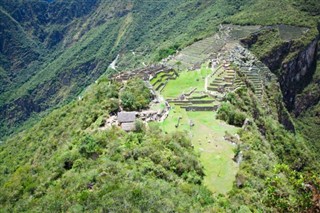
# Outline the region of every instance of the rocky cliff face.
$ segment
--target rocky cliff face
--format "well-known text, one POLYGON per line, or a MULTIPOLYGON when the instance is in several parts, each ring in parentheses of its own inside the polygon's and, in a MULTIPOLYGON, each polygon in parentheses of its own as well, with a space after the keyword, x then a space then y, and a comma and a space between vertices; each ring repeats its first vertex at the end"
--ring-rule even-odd
MULTIPOLYGON (((267 54, 261 57, 260 60, 269 67, 269 69, 277 75, 281 88, 283 94, 283 98, 287 109, 291 112, 295 110, 297 104, 296 101, 296 97, 311 81, 316 68, 317 54, 319 35, 306 46, 302 47, 295 45, 294 41, 282 41, 279 45, 274 48, 267 54), (288 57, 292 52, 296 52, 299 47, 299 50, 297 54, 289 60, 287 60, 288 57)), ((275 29, 269 29, 262 32, 256 33, 247 38, 242 40, 242 43, 250 49, 250 47, 258 42, 260 36, 264 33, 274 30, 275 29)))
POLYGON ((304 49, 294 58, 286 63, 282 64, 281 69, 279 81, 280 83, 284 98, 284 101, 288 110, 292 112, 295 108, 296 95, 302 91, 311 81, 316 68, 318 42, 318 38, 316 38, 304 49))
POLYGON ((311 83, 308 87, 303 90, 303 92, 297 95, 295 101, 294 115, 297 117, 302 113, 309 109, 309 108, 319 104, 320 100, 320 42, 318 42, 317 63, 316 67, 316 71, 314 75, 311 83))

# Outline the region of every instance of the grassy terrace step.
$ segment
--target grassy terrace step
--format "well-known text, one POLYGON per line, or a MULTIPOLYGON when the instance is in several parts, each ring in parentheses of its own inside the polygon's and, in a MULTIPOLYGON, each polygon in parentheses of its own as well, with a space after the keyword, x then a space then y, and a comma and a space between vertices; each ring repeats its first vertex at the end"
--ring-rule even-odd
POLYGON ((235 76, 225 76, 224 79, 227 80, 231 80, 235 78, 235 76))
POLYGON ((213 81, 208 85, 213 86, 224 86, 226 82, 226 81, 219 82, 213 81))
POLYGON ((218 78, 213 79, 216 81, 224 81, 224 78, 216 77, 218 78))
POLYGON ((159 75, 157 77, 161 78, 170 76, 171 77, 175 76, 175 73, 174 72, 170 72, 168 73, 163 73, 157 74, 159 75))
POLYGON ((254 87, 257 88, 258 88, 262 87, 262 83, 261 85, 259 81, 259 83, 252 82, 254 87))
POLYGON ((253 84, 254 86, 259 87, 261 86, 261 82, 259 81, 253 81, 249 79, 253 84))
POLYGON ((260 78, 260 75, 256 74, 252 74, 249 73, 245 75, 251 78, 260 78))
POLYGON ((188 100, 198 100, 209 99, 211 98, 207 95, 204 95, 200 96, 193 96, 186 99, 188 100))
POLYGON ((230 75, 234 75, 235 73, 235 71, 231 70, 225 70, 224 73, 230 75))
POLYGON ((242 69, 241 72, 246 73, 258 74, 260 71, 258 70, 252 70, 246 69, 242 69))
POLYGON ((215 100, 211 99, 207 100, 185 100, 187 101, 174 100, 168 101, 169 103, 178 104, 209 104, 215 102, 215 100))
POLYGON ((234 84, 234 79, 225 79, 225 83, 227 83, 230 84, 228 83, 234 84))
POLYGON ((162 82, 158 85, 157 86, 156 88, 155 86, 155 90, 157 90, 157 91, 162 88, 167 84, 162 82))
POLYGON ((238 87, 247 86, 243 83, 237 83, 233 86, 236 87, 238 87))
POLYGON ((256 72, 252 72, 248 71, 249 72, 244 72, 244 74, 252 76, 260 76, 260 74, 256 72))
MULTIPOLYGON (((158 85, 165 84, 163 83, 167 81, 164 80, 159 80, 151 85, 155 88, 158 88, 160 86, 158 85)), ((156 89, 156 90, 157 90, 158 89, 156 89)))
POLYGON ((248 78, 261 79, 261 75, 259 74, 246 74, 246 75, 248 78))
POLYGON ((254 81, 259 81, 260 83, 261 79, 257 77, 253 77, 247 76, 248 79, 254 81))
POLYGON ((225 82, 213 82, 208 85, 210 86, 214 86, 212 87, 217 86, 224 86, 225 84, 225 82))
POLYGON ((162 73, 157 75, 157 77, 153 78, 150 83, 151 83, 151 84, 154 88, 158 88, 159 90, 159 86, 160 84, 169 80, 173 80, 177 77, 174 72, 169 72, 171 73, 162 73))
POLYGON ((217 105, 215 106, 182 106, 181 108, 186 110, 187 111, 216 111, 218 107, 217 105))
POLYGON ((248 76, 246 77, 250 80, 260 81, 262 80, 258 77, 248 76))
POLYGON ((175 103, 176 106, 184 107, 191 106, 193 105, 190 103, 175 103))
POLYGON ((209 86, 207 89, 211 91, 217 91, 219 87, 213 87, 209 86))
POLYGON ((183 60, 189 61, 193 61, 197 62, 201 57, 198 56, 200 55, 196 56, 197 55, 193 56, 188 54, 182 54, 180 55, 176 58, 183 60))
POLYGON ((227 76, 222 77, 225 79, 223 80, 228 79, 234 79, 235 77, 235 75, 229 76, 225 75, 227 76))
POLYGON ((215 92, 218 91, 219 87, 208 87, 208 90, 215 92))
POLYGON ((150 82, 152 86, 154 86, 162 81, 162 79, 152 79, 150 82))
POLYGON ((222 83, 226 81, 223 79, 215 79, 210 82, 222 83))
POLYGON ((261 80, 259 80, 247 79, 250 81, 255 85, 260 85, 261 84, 261 80))

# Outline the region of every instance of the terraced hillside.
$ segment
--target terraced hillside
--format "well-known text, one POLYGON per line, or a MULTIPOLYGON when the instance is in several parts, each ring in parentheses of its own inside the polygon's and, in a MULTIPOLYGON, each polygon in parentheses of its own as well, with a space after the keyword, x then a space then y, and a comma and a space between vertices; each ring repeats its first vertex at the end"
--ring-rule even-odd
MULTIPOLYGON (((184 131, 187 132, 196 151, 200 153, 200 159, 205 168, 205 177, 204 181, 206 186, 214 193, 226 193, 233 188, 232 187, 238 167, 236 163, 232 159, 234 155, 233 150, 235 146, 228 142, 224 138, 226 130, 231 134, 235 134, 237 130, 235 127, 228 125, 221 121, 215 119, 215 111, 218 107, 219 102, 212 96, 205 92, 204 81, 203 79, 199 80, 198 82, 196 78, 191 78, 193 81, 189 90, 185 90, 185 87, 179 87, 177 82, 187 74, 194 76, 191 70, 191 73, 181 73, 179 77, 175 80, 171 80, 163 90, 161 93, 168 102, 169 102, 171 110, 167 118, 160 126, 166 132, 184 131), (177 99, 173 99, 173 94, 170 90, 174 91, 181 94, 177 99), (200 81, 202 85, 198 85, 200 81)), ((201 71, 192 71, 196 73, 201 71)))
POLYGON ((149 65, 157 61, 161 52, 165 52, 171 46, 184 47, 196 38, 205 36, 215 31, 217 26, 225 16, 238 12, 233 1, 218 1, 213 3, 193 0, 187 1, 179 0, 147 1, 135 0, 131 1, 121 0, 116 1, 104 0, 77 1, 73 0, 66 1, 62 0, 48 1, 38 0, 22 1, 0 0, 0 15, 1 19, 0 36, 0 130, 0 138, 14 131, 31 117, 38 119, 37 115, 60 104, 64 104, 77 96, 87 86, 104 74, 109 75, 116 71, 108 68, 111 62, 119 55, 118 62, 116 66, 120 71, 136 69, 145 64, 149 65))
POLYGON ((201 64, 202 64, 209 59, 216 57, 219 53, 226 45, 231 43, 236 42, 241 38, 247 36, 252 33, 258 30, 260 26, 241 26, 241 27, 233 25, 219 25, 219 31, 214 35, 194 43, 191 45, 185 48, 174 56, 167 59, 163 62, 168 65, 177 67, 177 62, 181 62, 181 68, 187 69, 191 70, 200 68, 201 64))
POLYGON ((160 70, 151 80, 150 84, 156 92, 159 97, 170 105, 170 111, 168 117, 160 125, 165 132, 183 131, 187 132, 195 148, 200 154, 202 163, 205 168, 205 184, 213 193, 226 193, 232 188, 238 168, 240 162, 235 162, 234 156, 235 156, 234 150, 241 142, 237 133, 238 128, 227 124, 217 119, 216 118, 216 113, 228 93, 239 89, 242 87, 251 87, 258 99, 262 101, 265 95, 265 87, 276 82, 276 78, 274 74, 248 50, 239 43, 240 39, 260 30, 259 26, 244 27, 231 25, 221 25, 219 33, 206 39, 199 41, 184 49, 176 55, 164 60, 164 66, 173 66, 175 69, 184 71, 175 72, 171 69, 160 70), (234 138, 231 143, 229 138, 234 138))
POLYGON ((319 38, 320 0, 155 0, 0 0, 0 212, 306 212, 320 212, 320 179, 319 142, 320 88, 319 38), (249 51, 239 45, 239 38, 249 51))

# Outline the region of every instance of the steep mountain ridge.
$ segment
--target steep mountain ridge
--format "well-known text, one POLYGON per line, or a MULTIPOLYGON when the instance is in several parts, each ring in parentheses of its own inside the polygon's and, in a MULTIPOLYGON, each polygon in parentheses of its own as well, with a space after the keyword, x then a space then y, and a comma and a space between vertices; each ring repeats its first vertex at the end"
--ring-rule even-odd
POLYGON ((1 58, 9 62, 8 57, 14 57, 18 64, 25 61, 23 57, 29 57, 30 63, 26 63, 18 70, 20 74, 14 77, 13 67, 4 68, 11 82, 5 86, 0 96, 1 119, 0 124, 3 135, 10 133, 33 114, 44 111, 73 97, 81 92, 83 88, 91 83, 107 70, 109 64, 120 52, 121 56, 118 65, 121 70, 143 65, 142 60, 148 63, 154 62, 159 50, 168 48, 170 45, 177 44, 182 47, 192 42, 194 38, 200 38, 212 33, 225 17, 238 11, 236 1, 216 1, 213 5, 206 1, 157 1, 152 3, 141 1, 81 1, 80 6, 76 6, 78 1, 67 1, 39 2, 41 6, 31 7, 36 1, 25 1, 14 2, 2 1, 2 5, 6 5, 7 14, 18 19, 21 23, 14 19, 14 23, 19 23, 21 33, 10 32, 10 26, 3 28, 8 30, 13 39, 10 44, 1 54, 1 58), (36 45, 29 49, 30 53, 38 53, 33 58, 31 54, 20 54, 19 49, 23 49, 23 43, 36 45), (44 15, 47 9, 49 15, 52 9, 52 16, 44 15), (67 12, 71 10, 79 10, 83 12, 67 12), (6 55, 10 48, 13 54, 6 55), (82 11, 81 7, 88 8, 82 11), (23 20, 31 18, 31 21, 23 20), (17 38, 19 34, 23 38, 17 38), (32 103, 29 108, 28 103, 32 103))
MULTIPOLYGON (((3 23, 4 42, 0 45, 5 47, 1 53, 0 82, 6 84, 0 95, 0 119, 1 134, 7 134, 16 129, 17 124, 30 119, 34 114, 46 112, 43 116, 24 126, 25 130, 7 137, 0 148, 0 211, 37 212, 127 211, 200 212, 315 212, 319 211, 319 162, 317 149, 319 120, 319 61, 315 64, 315 38, 319 35, 315 28, 320 14, 315 10, 319 5, 316 0, 250 0, 246 1, 226 0, 209 1, 205 0, 141 1, 49 1, 18 1, 0 0, 2 7, 0 13, 7 22, 3 23), (107 78, 109 74, 153 63, 215 32, 221 22, 244 24, 272 25, 246 39, 249 47, 260 59, 267 57, 275 64, 273 71, 278 77, 279 82, 271 81, 264 88, 254 88, 253 83, 259 84, 260 78, 252 78, 256 70, 249 66, 251 58, 245 54, 241 57, 251 78, 240 72, 235 64, 222 63, 229 72, 238 73, 237 88, 221 98, 222 103, 217 113, 218 117, 233 125, 242 126, 236 135, 227 134, 218 124, 223 140, 211 141, 207 138, 197 141, 220 151, 220 143, 230 141, 239 170, 231 191, 225 195, 212 194, 203 183, 206 172, 199 161, 199 155, 185 132, 167 133, 151 122, 147 130, 139 121, 135 124, 136 132, 127 133, 116 127, 105 131, 103 127, 109 117, 120 110, 124 93, 130 103, 141 98, 144 103, 148 101, 134 94, 136 86, 132 86, 128 94, 123 92, 128 84, 133 81, 146 89, 142 82, 136 79, 118 83, 107 78), (300 107, 301 115, 293 120, 284 105, 286 86, 290 88, 297 86, 290 95, 296 95, 295 105, 300 107), (303 26, 299 38, 284 40, 277 27, 280 24, 303 26), (51 8, 54 18, 29 13, 47 11, 51 8), (119 60, 114 71, 108 67, 118 54, 119 60), (9 55, 19 69, 10 70, 9 55), (66 14, 69 8, 83 11, 66 14), (27 18, 44 20, 43 24, 34 19, 28 23, 27 18), (83 88, 98 79, 83 92, 83 88), (36 9, 29 7, 38 2, 36 9), (303 78, 307 83, 298 85, 303 78), (17 13, 13 8, 20 8, 17 13), (20 72, 16 76, 12 72, 20 72)), ((199 123, 180 119, 177 109, 173 109, 173 125, 167 127, 174 130, 180 124, 189 129, 194 125, 203 131, 199 123)), ((184 83, 188 86, 188 79, 200 87, 199 81, 207 81, 205 74, 192 79, 191 72, 184 71, 184 77, 190 74, 184 83)), ((212 97, 207 98, 198 93, 193 101, 202 107, 212 102, 212 97)), ((209 163, 218 176, 224 176, 213 165, 211 161, 220 162, 222 157, 217 153, 209 163)), ((215 126, 195 113, 195 117, 211 127, 215 126)), ((211 82, 221 86, 229 76, 220 76, 220 82, 211 82)))
MULTIPOLYGON (((71 5, 70 10, 79 11, 77 8, 73 8, 71 3, 65 2, 43 3, 47 8, 40 9, 28 4, 37 4, 37 0, 26 4, 21 4, 19 8, 12 12, 15 17, 23 23, 20 23, 11 16, 6 13, 4 13, 8 19, 8 25, 1 29, 5 29, 1 54, 4 61, 9 61, 12 63, 5 67, 5 73, 10 80, 11 84, 4 85, 1 96, 1 100, 2 125, 7 125, 2 122, 14 125, 15 123, 26 120, 32 113, 42 111, 59 103, 69 95, 78 93, 88 82, 78 79, 88 76, 90 81, 95 79, 103 73, 113 57, 112 54, 109 60, 107 58, 102 61, 100 56, 100 62, 91 58, 86 59, 81 63, 78 57, 81 53, 85 56, 92 55, 101 47, 103 43, 102 36, 103 30, 111 31, 116 23, 107 23, 104 27, 93 30, 91 34, 87 35, 83 38, 84 33, 77 39, 75 34, 79 24, 83 31, 89 31, 81 26, 85 24, 85 19, 75 22, 72 18, 64 21, 63 17, 70 13, 58 13, 51 19, 42 15, 45 9, 50 11, 50 7, 54 7, 53 12, 62 11, 67 12, 69 11, 60 10, 59 7, 66 8, 71 5), (86 83, 81 85, 75 85, 75 89, 60 95, 57 100, 51 100, 61 89, 61 84, 69 86, 72 78, 74 83, 86 83), (105 63, 98 73, 92 76, 88 75, 89 71, 94 74, 94 68, 102 62, 105 63), (51 35, 59 35, 52 37, 49 32, 44 32, 41 27, 53 32, 52 25, 61 31, 57 31, 51 35), (46 45, 53 42, 59 43, 60 48, 55 48, 46 45), (87 48, 89 44, 98 40, 99 43, 93 47, 87 48), (7 29, 13 28, 10 23, 15 24, 16 31, 11 31, 7 29), (75 45, 75 42, 81 38, 82 45, 75 45), (39 14, 34 19, 27 16, 31 14, 39 14), (95 39, 90 38, 94 33, 98 33, 98 37, 95 39), (61 55, 62 51, 68 49, 67 53, 61 55), (70 21, 74 22, 65 26, 63 25, 70 21), (34 23, 30 23, 26 20, 34 20, 34 23), (59 36, 60 34, 65 36, 66 38, 59 36), (48 51, 51 47, 52 52, 48 51), (12 93, 13 89, 17 92, 12 93), (13 114, 16 118, 12 119, 13 114), (29 32, 25 30, 29 28, 29 32)), ((106 44, 106 48, 110 48, 111 42, 106 44)), ((92 4, 96 1, 83 1, 92 4)), ((74 0, 73 4, 78 5, 74 0)), ((87 8, 84 3, 83 7, 87 8)))
POLYGON ((268 29, 259 33, 254 34, 247 38, 242 40, 245 45, 259 56, 262 61, 278 76, 278 80, 280 84, 284 103, 291 115, 296 121, 298 131, 301 131, 309 143, 314 149, 319 150, 320 143, 319 138, 320 134, 315 130, 319 128, 318 115, 319 98, 318 94, 319 88, 319 30, 317 32, 317 28, 308 29, 308 32, 304 34, 302 39, 285 41, 280 38, 279 31, 272 29, 268 29))

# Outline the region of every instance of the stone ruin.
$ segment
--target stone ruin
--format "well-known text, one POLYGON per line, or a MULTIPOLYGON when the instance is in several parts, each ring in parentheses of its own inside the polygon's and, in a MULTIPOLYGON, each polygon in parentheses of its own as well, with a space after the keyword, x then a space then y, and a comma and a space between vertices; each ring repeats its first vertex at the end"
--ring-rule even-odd
POLYGON ((170 67, 169 67, 162 65, 152 65, 150 66, 138 69, 128 72, 124 72, 117 74, 112 77, 115 81, 126 81, 132 78, 137 77, 138 77, 144 80, 145 81, 147 81, 151 79, 159 73, 162 72, 168 72, 174 70, 170 67))
POLYGON ((122 111, 120 112, 116 115, 111 116, 106 120, 104 126, 100 129, 105 129, 110 128, 113 126, 118 126, 122 128, 123 130, 128 132, 131 131, 135 131, 136 127, 136 121, 139 120, 145 123, 145 124, 149 122, 161 122, 165 120, 169 114, 170 106, 168 102, 166 102, 165 108, 162 110, 154 111, 156 110, 144 110, 139 112, 135 111, 129 112, 122 111))

